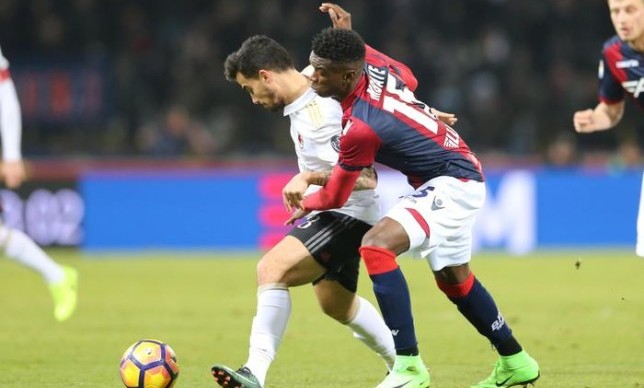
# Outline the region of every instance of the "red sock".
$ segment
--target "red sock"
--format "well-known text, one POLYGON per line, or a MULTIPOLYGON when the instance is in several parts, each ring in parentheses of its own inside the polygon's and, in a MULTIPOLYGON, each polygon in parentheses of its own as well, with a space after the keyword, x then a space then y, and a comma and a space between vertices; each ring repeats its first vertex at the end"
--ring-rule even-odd
POLYGON ((471 271, 466 280, 459 284, 449 284, 442 281, 436 278, 436 282, 438 286, 448 297, 452 298, 465 297, 470 291, 474 283, 475 277, 471 271))
POLYGON ((398 268, 398 265, 396 261, 396 254, 388 249, 374 246, 364 246, 358 249, 363 259, 369 275, 375 275, 392 271, 398 268))

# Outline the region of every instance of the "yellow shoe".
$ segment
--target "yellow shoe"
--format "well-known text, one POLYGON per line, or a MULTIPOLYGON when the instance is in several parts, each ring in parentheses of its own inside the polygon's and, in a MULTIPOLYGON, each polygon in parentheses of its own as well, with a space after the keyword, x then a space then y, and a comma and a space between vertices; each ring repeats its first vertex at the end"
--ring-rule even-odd
POLYGON ((57 321, 64 321, 71 317, 75 310, 77 302, 77 295, 78 273, 74 268, 68 267, 63 267, 64 273, 65 273, 63 279, 55 283, 49 285, 50 290, 54 301, 54 316, 57 321))

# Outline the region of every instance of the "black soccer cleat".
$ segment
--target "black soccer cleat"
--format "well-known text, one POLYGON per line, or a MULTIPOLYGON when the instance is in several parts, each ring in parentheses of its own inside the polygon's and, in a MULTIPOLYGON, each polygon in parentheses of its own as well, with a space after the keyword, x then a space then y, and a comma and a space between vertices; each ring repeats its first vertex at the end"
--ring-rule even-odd
POLYGON ((252 373, 249 368, 245 367, 246 366, 240 368, 236 371, 223 365, 217 364, 210 369, 215 380, 221 387, 232 388, 262 388, 258 380, 252 373))

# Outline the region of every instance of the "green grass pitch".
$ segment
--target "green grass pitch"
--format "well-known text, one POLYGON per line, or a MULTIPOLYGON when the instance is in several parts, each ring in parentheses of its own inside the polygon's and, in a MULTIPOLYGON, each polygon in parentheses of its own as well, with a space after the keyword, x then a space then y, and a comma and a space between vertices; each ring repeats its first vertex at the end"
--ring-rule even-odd
MULTIPOLYGON (((255 262, 259 254, 201 254, 89 255, 67 250, 50 250, 58 261, 78 267, 80 274, 80 300, 76 315, 63 324, 54 321, 49 293, 38 275, 4 258, 0 259, 0 387, 120 387, 118 364, 123 351, 138 338, 155 338, 168 342, 177 353, 181 373, 176 387, 214 387, 209 368, 215 362, 237 367, 246 360, 250 324, 255 310, 255 262)), ((543 374, 536 387, 644 387, 644 260, 624 251, 544 253, 519 258, 493 253, 477 254, 473 261, 473 270, 495 298, 518 339, 540 363, 543 374)), ((384 377, 385 368, 381 361, 341 326, 320 313, 310 286, 292 289, 293 306, 291 320, 277 358, 268 374, 267 387, 373 387, 384 377)), ((432 373, 433 388, 466 387, 488 375, 497 357, 484 338, 477 333, 437 289, 425 262, 404 257, 400 262, 410 286, 420 349, 432 373)), ((363 274, 358 292, 374 302, 370 280, 363 274)))

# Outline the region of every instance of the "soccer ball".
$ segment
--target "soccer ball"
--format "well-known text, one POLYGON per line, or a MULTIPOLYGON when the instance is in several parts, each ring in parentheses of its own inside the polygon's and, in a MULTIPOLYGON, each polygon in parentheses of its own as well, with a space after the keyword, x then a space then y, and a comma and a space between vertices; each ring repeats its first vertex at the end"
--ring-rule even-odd
POLYGON ((138 341, 129 347, 122 356, 120 364, 120 377, 127 388, 169 388, 173 386, 177 379, 179 374, 179 368, 175 353, 170 346, 160 341, 151 339, 146 339, 138 341))

